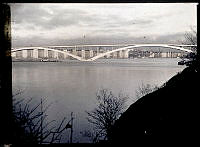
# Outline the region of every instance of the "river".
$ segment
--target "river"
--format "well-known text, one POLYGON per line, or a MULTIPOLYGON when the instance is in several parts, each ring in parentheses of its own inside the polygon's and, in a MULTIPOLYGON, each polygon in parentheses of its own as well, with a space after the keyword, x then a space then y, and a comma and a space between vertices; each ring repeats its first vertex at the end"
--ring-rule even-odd
MULTIPOLYGON (((116 94, 120 92, 129 96, 129 100, 127 101, 127 105, 131 104, 136 100, 135 91, 143 84, 148 84, 160 86, 172 77, 185 68, 185 66, 181 66, 176 63, 181 59, 173 58, 147 58, 141 59, 100 59, 94 62, 82 62, 74 60, 70 60, 65 62, 13 62, 12 73, 12 78, 13 94, 20 90, 24 91, 21 94, 16 96, 16 98, 24 98, 26 99, 33 98, 33 103, 39 102, 41 98, 45 98, 47 103, 53 103, 47 112, 49 121, 54 119, 59 121, 64 117, 70 118, 70 113, 73 112, 75 118, 74 121, 74 133, 73 142, 88 142, 88 139, 81 136, 80 132, 93 127, 86 120, 87 115, 85 111, 89 111, 94 109, 96 105, 96 92, 101 89, 104 88, 111 90, 116 94)), ((67 143, 69 140, 69 131, 66 131, 66 135, 62 141, 67 143)))

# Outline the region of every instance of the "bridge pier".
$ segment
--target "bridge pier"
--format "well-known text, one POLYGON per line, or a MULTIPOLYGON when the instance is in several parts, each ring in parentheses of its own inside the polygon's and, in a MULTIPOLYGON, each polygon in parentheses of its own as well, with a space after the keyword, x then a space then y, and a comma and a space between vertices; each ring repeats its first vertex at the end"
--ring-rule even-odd
MULTIPOLYGON (((150 52, 150 56, 148 57, 153 58, 154 57, 154 53, 152 52, 150 52)), ((168 56, 168 55, 167 54, 167 56, 168 56)))
POLYGON ((171 52, 167 52, 167 57, 170 58, 172 57, 171 52))
POLYGON ((166 52, 162 52, 161 55, 162 58, 167 58, 167 53, 166 52))
POLYGON ((73 49, 72 52, 73 55, 77 55, 77 50, 75 49, 73 49))
POLYGON ((93 50, 90 50, 89 52, 89 56, 91 59, 94 55, 94 54, 93 50))
POLYGON ((81 50, 81 56, 84 60, 85 58, 85 50, 81 50))
POLYGON ((129 56, 129 50, 125 50, 124 53, 124 58, 128 58, 129 56))
POLYGON ((22 50, 22 58, 27 58, 28 55, 27 50, 22 50))
POLYGON ((123 54, 121 49, 119 52, 119 57, 120 59, 123 58, 123 54))
POLYGON ((48 58, 48 50, 44 50, 44 58, 48 58))
POLYGON ((53 56, 55 59, 58 59, 58 52, 54 51, 53 56))
POLYGON ((12 52, 11 56, 14 58, 16 58, 16 52, 12 52))
POLYGON ((97 55, 101 54, 99 52, 99 48, 97 46, 96 51, 97 49, 97 55))
POLYGON ((113 58, 116 59, 117 57, 117 52, 113 52, 112 55, 113 53, 113 58))
MULTIPOLYGON (((105 56, 107 57, 105 58, 110 58, 110 54, 109 54, 105 56)), ((108 52, 110 50, 105 51, 108 52)))
POLYGON ((177 57, 178 55, 178 57, 182 57, 181 53, 178 53, 177 57))
POLYGON ((36 58, 34 59, 38 58, 38 49, 34 49, 33 52, 33 58, 36 58))
MULTIPOLYGON (((68 55, 66 54, 64 54, 64 59, 67 59, 68 57, 68 55)), ((64 50, 65 52, 69 52, 66 50, 68 49, 64 50)))

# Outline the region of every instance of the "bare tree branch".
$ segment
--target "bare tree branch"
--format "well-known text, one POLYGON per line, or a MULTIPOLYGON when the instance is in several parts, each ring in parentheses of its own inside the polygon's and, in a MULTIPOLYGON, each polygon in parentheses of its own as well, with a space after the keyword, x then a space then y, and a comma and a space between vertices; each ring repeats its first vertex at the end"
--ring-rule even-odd
POLYGON ((48 108, 53 104, 51 103, 43 108, 44 103, 44 99, 41 99, 41 103, 39 103, 31 107, 32 99, 29 99, 26 103, 23 98, 22 100, 18 100, 14 99, 13 110, 15 126, 15 134, 16 134, 15 138, 17 138, 15 142, 27 144, 34 144, 53 143, 57 143, 61 141, 63 135, 62 134, 66 128, 66 121, 65 123, 66 118, 64 118, 58 126, 55 123, 53 127, 48 127, 56 120, 48 121, 48 120, 46 112, 48 108))
POLYGON ((115 122, 124 111, 126 107, 125 103, 128 98, 128 96, 124 96, 121 94, 120 94, 117 96, 116 96, 110 91, 106 89, 100 89, 96 94, 97 103, 97 107, 92 111, 88 112, 87 110, 86 112, 88 116, 87 118, 88 122, 93 124, 95 129, 95 135, 91 135, 88 131, 83 135, 93 137, 93 141, 96 141, 100 139, 100 138, 109 139, 110 130, 112 126, 113 126, 115 122))

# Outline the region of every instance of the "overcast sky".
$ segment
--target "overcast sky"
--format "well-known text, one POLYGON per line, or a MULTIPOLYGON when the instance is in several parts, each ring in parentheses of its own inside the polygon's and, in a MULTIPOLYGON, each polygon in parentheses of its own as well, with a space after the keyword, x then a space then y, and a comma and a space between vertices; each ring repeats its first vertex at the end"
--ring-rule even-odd
POLYGON ((57 45, 93 44, 106 44, 129 43, 175 43, 183 39, 185 32, 190 31, 190 27, 196 27, 197 23, 197 12, 195 3, 176 3, 172 4, 168 3, 156 4, 141 3, 139 4, 135 3, 129 4, 63 4, 46 4, 48 3, 40 4, 35 3, 33 4, 26 3, 28 4, 11 4, 12 20, 12 43, 13 47, 18 46, 34 46, 57 45))

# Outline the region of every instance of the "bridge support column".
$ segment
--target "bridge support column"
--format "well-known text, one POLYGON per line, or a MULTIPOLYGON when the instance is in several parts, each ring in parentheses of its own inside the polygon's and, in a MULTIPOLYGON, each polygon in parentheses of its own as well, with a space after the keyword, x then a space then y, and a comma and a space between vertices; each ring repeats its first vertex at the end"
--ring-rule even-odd
POLYGON ((55 59, 58 59, 58 52, 54 51, 53 56, 55 59))
POLYGON ((181 57, 181 53, 177 53, 179 54, 176 56, 181 57))
POLYGON ((22 50, 22 58, 27 58, 27 50, 22 50))
POLYGON ((129 56, 129 50, 125 50, 124 53, 124 58, 128 58, 129 56))
POLYGON ((150 52, 150 57, 149 55, 150 58, 154 58, 154 53, 152 52, 150 52))
POLYGON ((81 56, 84 60, 85 58, 85 50, 81 50, 81 56))
POLYGON ((99 47, 97 47, 97 55, 101 54, 99 52, 99 47))
POLYGON ((162 52, 161 55, 162 58, 166 58, 167 57, 167 53, 166 52, 162 52))
MULTIPOLYGON (((110 58, 110 54, 108 54, 107 53, 106 58, 110 58)), ((110 50, 105 51, 108 52, 110 50)))
POLYGON ((113 58, 116 59, 117 57, 117 52, 113 52, 113 58))
POLYGON ((16 58, 16 52, 12 52, 11 56, 14 58, 16 58))
POLYGON ((168 51, 167 54, 167 58, 171 57, 170 56, 168 51))
POLYGON ((73 55, 77 55, 77 53, 76 49, 73 49, 72 52, 73 55))
POLYGON ((90 50, 89 52, 89 56, 90 58, 94 56, 94 54, 93 50, 90 50))
POLYGON ((172 52, 169 52, 168 57, 171 58, 172 58, 172 52))
POLYGON ((123 54, 121 49, 119 52, 119 58, 123 58, 123 54))
POLYGON ((48 50, 44 50, 44 58, 48 58, 48 50))
POLYGON ((38 58, 38 49, 34 49, 33 52, 33 58, 38 58))
MULTIPOLYGON (((64 54, 64 59, 68 58, 68 55, 66 54, 64 54)), ((69 52, 66 50, 68 49, 64 50, 65 52, 69 52)))

